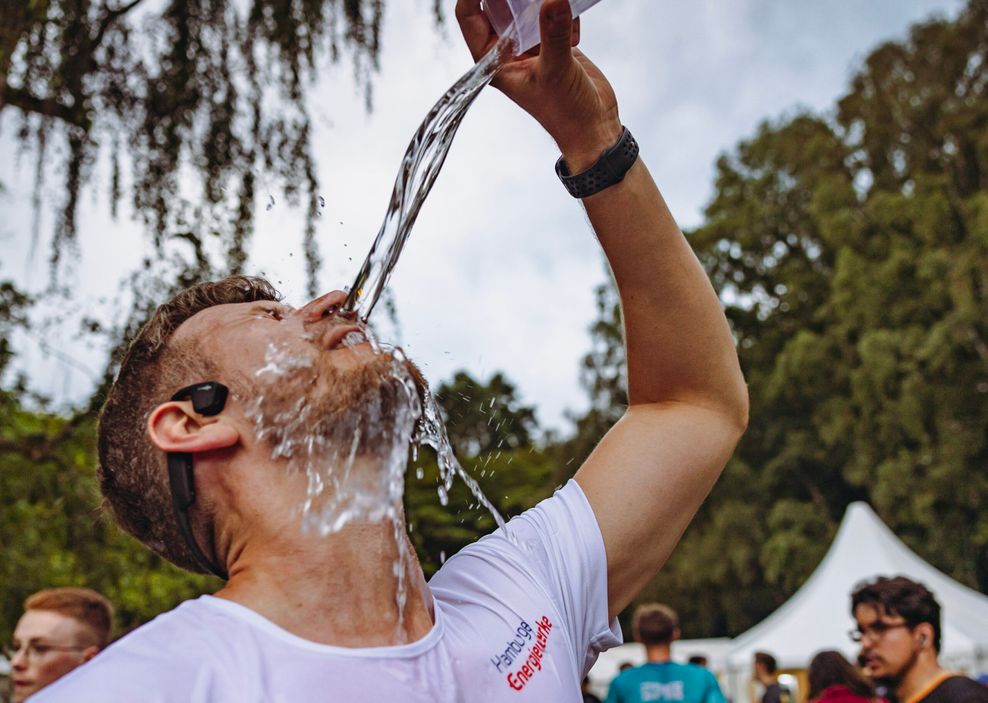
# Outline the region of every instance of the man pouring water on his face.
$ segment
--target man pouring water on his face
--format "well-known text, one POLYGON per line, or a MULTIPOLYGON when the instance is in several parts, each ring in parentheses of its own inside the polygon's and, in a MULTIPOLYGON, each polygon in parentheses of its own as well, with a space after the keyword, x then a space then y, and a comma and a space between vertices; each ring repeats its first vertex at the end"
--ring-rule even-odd
MULTIPOLYGON (((570 482, 551 497, 450 559, 427 584, 411 552, 399 509, 396 526, 358 499, 393 484, 380 477, 407 449, 424 382, 402 355, 369 343, 363 324, 341 309, 346 294, 331 292, 297 309, 284 305, 266 281, 241 276, 195 286, 160 307, 132 344, 103 410, 100 428, 100 485, 119 523, 157 553, 190 570, 210 571, 228 579, 219 592, 184 603, 118 641, 99 657, 38 694, 37 701, 74 701, 579 701, 581 680, 599 652, 621 642, 616 616, 664 563, 726 463, 747 422, 747 397, 728 325, 705 274, 670 214, 618 115, 616 98, 603 74, 575 48, 579 30, 566 0, 548 0, 540 10, 541 49, 509 61, 494 84, 543 125, 563 152, 558 170, 569 193, 581 199, 617 281, 625 324, 629 407, 570 482), (321 476, 317 496, 348 517, 323 529, 300 530, 301 507, 314 493, 310 469, 288 470, 293 462, 344 461, 347 471, 321 476)), ((497 38, 479 0, 458 0, 455 14, 474 58, 484 55, 497 38)))

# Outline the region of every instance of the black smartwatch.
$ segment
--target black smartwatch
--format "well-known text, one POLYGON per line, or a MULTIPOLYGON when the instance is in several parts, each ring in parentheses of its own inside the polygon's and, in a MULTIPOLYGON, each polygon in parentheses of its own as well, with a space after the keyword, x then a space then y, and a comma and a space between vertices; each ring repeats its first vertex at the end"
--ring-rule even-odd
POLYGON ((639 145, 625 126, 618 141, 601 155, 595 163, 586 170, 576 175, 571 175, 568 166, 562 156, 556 161, 555 171, 567 190, 574 198, 586 198, 621 182, 639 155, 639 145))

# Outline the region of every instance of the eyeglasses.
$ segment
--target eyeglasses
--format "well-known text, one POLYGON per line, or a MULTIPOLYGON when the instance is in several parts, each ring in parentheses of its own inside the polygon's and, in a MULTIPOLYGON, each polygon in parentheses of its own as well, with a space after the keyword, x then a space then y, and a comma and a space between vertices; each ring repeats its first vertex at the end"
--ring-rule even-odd
MULTIPOLYGON (((200 568, 224 580, 228 578, 226 572, 205 555, 196 540, 190 524, 188 512, 195 501, 193 466, 193 454, 184 452, 172 452, 167 454, 167 464, 174 511, 179 530, 194 559, 200 568)), ((223 411, 228 394, 227 387, 217 382, 205 382, 191 385, 181 389, 172 396, 171 401, 191 400, 195 412, 207 416, 214 416, 223 411)))
POLYGON ((58 645, 33 642, 29 642, 22 645, 11 645, 3 647, 3 653, 6 658, 12 661, 19 652, 23 651, 26 659, 31 660, 37 660, 42 659, 52 652, 57 651, 81 651, 87 648, 87 646, 58 645))
POLYGON ((898 628, 912 628, 907 622, 895 623, 889 623, 881 621, 877 621, 860 630, 860 628, 849 630, 848 635, 852 641, 859 643, 866 638, 873 640, 879 640, 890 630, 898 628))

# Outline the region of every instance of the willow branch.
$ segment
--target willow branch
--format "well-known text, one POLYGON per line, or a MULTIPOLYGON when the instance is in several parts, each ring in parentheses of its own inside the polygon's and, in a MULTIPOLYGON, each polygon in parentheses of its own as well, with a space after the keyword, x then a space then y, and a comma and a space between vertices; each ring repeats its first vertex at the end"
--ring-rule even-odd
POLYGON ((12 88, 8 85, 0 88, 0 109, 8 105, 16 107, 26 113, 36 113, 48 117, 53 117, 83 128, 86 126, 84 117, 75 109, 64 104, 53 98, 40 98, 22 89, 12 88))
POLYGON ((95 49, 102 41, 106 32, 114 22, 122 16, 128 13, 141 3, 144 0, 130 0, 132 1, 114 10, 107 10, 93 39, 91 49, 95 49))

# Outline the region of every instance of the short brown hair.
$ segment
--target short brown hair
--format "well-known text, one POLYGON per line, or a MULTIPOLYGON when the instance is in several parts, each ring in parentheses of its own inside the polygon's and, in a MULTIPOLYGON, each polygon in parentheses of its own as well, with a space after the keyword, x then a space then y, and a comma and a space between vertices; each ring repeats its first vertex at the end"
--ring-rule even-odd
POLYGON ((900 575, 893 577, 880 576, 873 581, 859 584, 851 596, 851 610, 852 616, 859 605, 867 604, 889 615, 902 616, 910 630, 923 623, 929 623, 933 630, 933 646, 935 651, 939 653, 941 646, 941 608, 933 593, 921 583, 900 575))
POLYGON ((761 665, 765 670, 767 674, 774 674, 778 669, 776 657, 766 652, 760 651, 754 653, 754 661, 756 665, 761 665))
MULTIPOLYGON (((177 345, 169 341, 181 324, 203 310, 218 305, 280 299, 280 294, 263 278, 243 276, 231 276, 218 281, 202 283, 182 291, 157 309, 138 333, 128 349, 100 414, 98 433, 99 468, 98 473, 102 493, 120 526, 154 552, 186 570, 202 572, 182 538, 173 515, 164 456, 152 443, 147 433, 146 424, 150 413, 180 388, 191 383, 208 380, 205 375, 211 373, 211 364, 196 347, 196 343, 177 345)), ((206 535, 202 545, 207 554, 211 551, 212 531, 208 517, 199 509, 192 522, 195 530, 206 535)))
POLYGON ((44 590, 34 593, 24 601, 24 611, 34 610, 51 611, 72 618, 86 625, 94 637, 93 643, 101 649, 105 648, 109 642, 112 628, 113 610, 111 603, 99 593, 89 588, 75 587, 64 587, 44 590))
POLYGON ((632 629, 634 638, 645 645, 667 644, 671 643, 679 626, 678 614, 669 606, 658 603, 642 604, 635 610, 632 620, 632 629))

